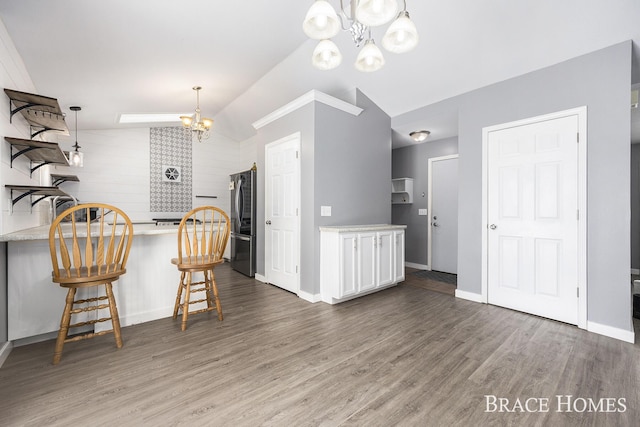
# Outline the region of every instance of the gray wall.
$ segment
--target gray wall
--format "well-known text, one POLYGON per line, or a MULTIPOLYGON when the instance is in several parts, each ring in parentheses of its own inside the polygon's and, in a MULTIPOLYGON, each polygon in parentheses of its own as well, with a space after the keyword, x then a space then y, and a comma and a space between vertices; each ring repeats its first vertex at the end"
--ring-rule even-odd
POLYGON ((482 128, 488 126, 582 106, 588 107, 587 216, 587 315, 589 321, 629 331, 632 331, 629 275, 630 265, 630 129, 629 94, 631 83, 632 42, 628 41, 546 68, 437 103, 394 118, 393 125, 411 122, 421 116, 455 108, 459 111, 459 133, 458 138, 460 178, 459 199, 458 289, 475 294, 481 294, 482 168, 482 128))
POLYGON ((427 209, 428 185, 428 159, 458 153, 458 138, 454 137, 436 141, 423 143, 392 150, 392 178, 414 178, 414 198, 412 204, 398 204, 392 205, 392 224, 407 225, 405 240, 405 247, 406 261, 427 266, 427 240, 429 216, 418 216, 418 209, 427 209))
POLYGON ((631 268, 636 269, 640 269, 640 144, 633 144, 631 147, 631 178, 630 183, 631 199, 631 219, 630 230, 631 252, 631 268))
POLYGON ((266 144, 297 132, 301 132, 301 218, 300 289, 311 294, 319 294, 319 225, 347 225, 391 222, 390 193, 391 167, 391 129, 389 116, 357 90, 354 103, 365 110, 357 117, 321 103, 315 102, 299 109, 265 126, 258 131, 257 141, 258 161, 258 227, 257 272, 264 275, 264 148, 266 144), (332 207, 332 217, 320 217, 320 208, 324 205, 332 207))

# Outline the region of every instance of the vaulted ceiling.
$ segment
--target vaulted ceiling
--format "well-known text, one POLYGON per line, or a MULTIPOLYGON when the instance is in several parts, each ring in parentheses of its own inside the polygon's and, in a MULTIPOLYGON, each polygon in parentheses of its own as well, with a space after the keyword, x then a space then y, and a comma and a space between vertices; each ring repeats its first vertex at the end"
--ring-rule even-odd
MULTIPOLYGON (((634 40, 634 82, 639 83, 640 2, 634 0, 607 2, 600 0, 446 0, 407 0, 407 9, 418 28, 420 41, 416 50, 402 55, 385 53, 387 64, 376 73, 361 73, 353 68, 357 51, 346 32, 333 38, 344 54, 343 64, 333 71, 317 71, 309 61, 315 43, 305 37, 300 25, 312 0, 249 0, 241 2, 214 0, 119 0, 99 1, 73 0, 0 0, 0 16, 25 64, 38 93, 57 98, 65 112, 71 105, 82 105, 79 129, 109 129, 126 127, 116 122, 121 113, 191 113, 195 106, 194 84, 202 86, 201 101, 202 114, 216 119, 215 129, 236 140, 244 140, 253 134, 251 123, 313 88, 336 96, 358 87, 392 117, 447 98, 541 68, 629 39, 634 40)), ((440 119, 449 130, 455 126, 455 117, 440 117, 410 126, 430 128, 440 119)), ((399 141, 412 129, 396 129, 399 141)), ((384 28, 374 30, 374 38, 380 41, 384 28)), ((328 0, 338 9, 339 0, 328 0)))

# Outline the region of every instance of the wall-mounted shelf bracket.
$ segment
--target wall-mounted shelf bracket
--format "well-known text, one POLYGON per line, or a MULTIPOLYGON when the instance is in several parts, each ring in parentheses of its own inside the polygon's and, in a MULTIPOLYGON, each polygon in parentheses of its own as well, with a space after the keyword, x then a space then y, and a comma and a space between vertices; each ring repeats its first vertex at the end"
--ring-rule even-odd
POLYGON ((4 186, 10 190, 11 194, 11 202, 10 213, 13 214, 13 206, 19 201, 28 196, 31 198, 31 208, 44 199, 51 196, 65 196, 70 197, 69 195, 58 188, 54 186, 49 187, 45 186, 8 185, 4 186), (14 198, 14 193, 20 194, 14 198))

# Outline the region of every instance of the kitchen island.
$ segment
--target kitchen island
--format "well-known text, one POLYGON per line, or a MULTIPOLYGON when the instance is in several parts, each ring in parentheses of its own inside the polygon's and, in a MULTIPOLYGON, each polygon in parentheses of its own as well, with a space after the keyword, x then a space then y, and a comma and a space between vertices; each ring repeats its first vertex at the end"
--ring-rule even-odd
MULTIPOLYGON (((58 330, 67 291, 51 280, 51 260, 48 241, 49 225, 32 228, 0 236, 0 241, 7 242, 7 269, 8 339, 12 341, 24 339, 28 342, 53 338, 58 330)), ((177 225, 159 226, 154 223, 134 223, 134 236, 125 274, 113 284, 121 325, 126 326, 171 316, 173 312, 179 273, 170 260, 177 255, 177 225)), ((80 290, 91 296, 90 292, 97 292, 97 288, 87 288, 80 290)), ((109 329, 110 325, 96 324, 96 330, 109 329)), ((79 233, 86 235, 86 227, 78 226, 79 233)))

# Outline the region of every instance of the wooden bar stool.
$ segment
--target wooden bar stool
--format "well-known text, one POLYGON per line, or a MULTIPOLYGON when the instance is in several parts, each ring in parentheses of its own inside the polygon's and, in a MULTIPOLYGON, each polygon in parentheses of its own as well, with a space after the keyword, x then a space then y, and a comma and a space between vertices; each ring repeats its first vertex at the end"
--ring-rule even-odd
POLYGON ((211 206, 206 206, 193 209, 182 218, 178 230, 178 257, 171 260, 177 267, 181 274, 172 318, 176 319, 180 310, 182 310, 182 316, 181 331, 187 330, 188 315, 216 310, 219 320, 223 320, 223 316, 214 274, 214 267, 224 262, 223 256, 230 233, 230 223, 228 215, 219 208, 211 206), (191 305, 206 302, 207 307, 189 312, 191 305), (204 277, 202 281, 192 281, 192 273, 203 273, 204 277), (192 294, 204 291, 204 297, 196 300, 191 299, 192 294), (203 285, 198 288, 192 285, 203 285))
POLYGON ((119 318, 111 284, 126 272, 126 264, 133 238, 133 226, 128 216, 118 208, 106 204, 92 203, 71 207, 60 214, 51 225, 49 235, 49 245, 53 268, 52 281, 68 289, 65 306, 54 351, 53 364, 59 364, 64 344, 68 342, 91 338, 109 333, 114 333, 117 349, 122 347, 119 318), (112 329, 98 332, 88 332, 70 336, 69 329, 91 325, 110 320, 112 324, 112 329), (103 284, 107 295, 81 299, 76 299, 77 288, 95 287, 103 284), (99 313, 93 319, 71 324, 71 316, 94 312, 99 313), (98 318, 101 309, 109 309, 109 317, 98 318), (106 215, 110 215, 110 223, 104 220, 106 215))

